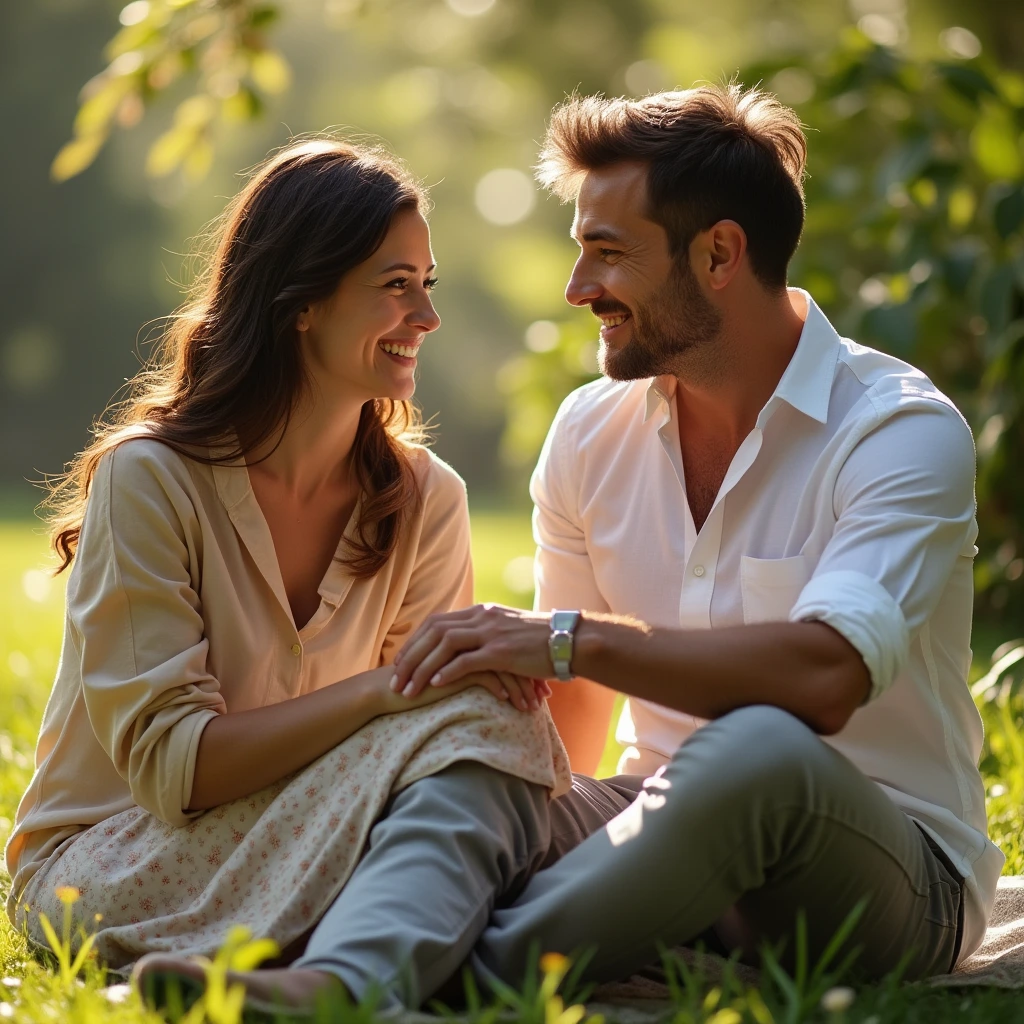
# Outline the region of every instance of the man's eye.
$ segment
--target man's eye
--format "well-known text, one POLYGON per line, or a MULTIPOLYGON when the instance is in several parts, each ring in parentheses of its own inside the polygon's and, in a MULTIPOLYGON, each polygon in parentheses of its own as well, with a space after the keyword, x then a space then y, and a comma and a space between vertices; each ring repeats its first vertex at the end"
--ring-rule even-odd
POLYGON ((598 253, 602 259, 613 257, 621 254, 620 250, 615 250, 604 248, 599 248, 598 253))

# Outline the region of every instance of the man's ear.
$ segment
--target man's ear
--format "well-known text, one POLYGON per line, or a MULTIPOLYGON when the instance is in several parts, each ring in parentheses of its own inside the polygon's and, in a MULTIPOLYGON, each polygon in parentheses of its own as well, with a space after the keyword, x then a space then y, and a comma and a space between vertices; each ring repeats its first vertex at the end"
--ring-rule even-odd
POLYGON ((736 275, 746 254, 747 244, 746 234, 743 229, 737 222, 730 220, 721 220, 706 231, 699 234, 694 241, 697 248, 697 266, 703 270, 703 276, 711 290, 719 290, 727 286, 736 275))

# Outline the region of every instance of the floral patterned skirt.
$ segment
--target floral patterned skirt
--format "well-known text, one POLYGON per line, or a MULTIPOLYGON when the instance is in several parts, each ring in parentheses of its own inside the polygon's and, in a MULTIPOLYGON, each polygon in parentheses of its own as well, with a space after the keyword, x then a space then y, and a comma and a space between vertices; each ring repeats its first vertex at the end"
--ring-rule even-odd
POLYGON ((247 926, 255 936, 273 938, 283 949, 308 931, 327 910, 355 868, 373 826, 391 794, 458 761, 475 761, 549 788, 555 797, 569 790, 571 779, 567 757, 546 708, 524 714, 475 687, 429 706, 376 719, 303 770, 255 794, 209 810, 184 826, 172 827, 137 806, 86 829, 63 844, 33 876, 9 911, 17 926, 26 925, 31 940, 45 944, 37 913, 43 911, 54 922, 62 919, 63 907, 55 890, 70 885, 81 892, 74 911, 89 931, 96 929, 99 958, 117 970, 150 951, 213 955, 235 923, 247 926))

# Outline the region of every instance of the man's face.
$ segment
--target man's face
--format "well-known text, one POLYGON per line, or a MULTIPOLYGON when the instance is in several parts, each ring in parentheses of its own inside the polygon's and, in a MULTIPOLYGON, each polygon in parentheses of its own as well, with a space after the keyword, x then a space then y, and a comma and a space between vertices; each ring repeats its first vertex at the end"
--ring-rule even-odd
POLYGON ((713 343, 721 328, 721 315, 702 292, 685 253, 677 262, 672 258, 665 229, 648 219, 646 197, 646 163, 626 162, 587 173, 579 192, 572 234, 582 250, 566 289, 566 300, 576 306, 588 305, 601 320, 599 361, 602 373, 615 380, 631 380, 678 372, 685 358, 698 347, 713 343))

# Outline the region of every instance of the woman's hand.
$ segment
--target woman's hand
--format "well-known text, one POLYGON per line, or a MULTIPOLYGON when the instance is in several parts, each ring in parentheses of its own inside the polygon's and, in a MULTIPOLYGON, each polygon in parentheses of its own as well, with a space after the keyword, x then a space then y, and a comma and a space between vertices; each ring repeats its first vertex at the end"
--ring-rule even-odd
POLYGON ((555 677, 548 648, 550 620, 547 614, 488 604, 431 616, 416 630, 396 657, 391 689, 408 697, 418 697, 427 688, 446 687, 466 677, 469 673, 492 672, 542 682, 549 696, 551 691, 544 680, 555 677))
POLYGON ((378 714, 390 714, 428 705, 474 686, 478 686, 488 691, 499 701, 509 702, 520 711, 538 710, 542 701, 552 694, 546 681, 523 678, 504 672, 483 671, 469 673, 443 689, 432 687, 421 688, 414 694, 407 695, 385 684, 375 683, 374 695, 379 704, 378 714))

